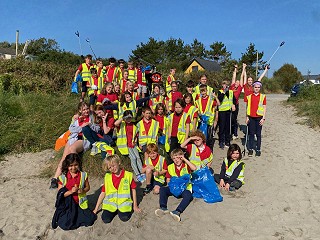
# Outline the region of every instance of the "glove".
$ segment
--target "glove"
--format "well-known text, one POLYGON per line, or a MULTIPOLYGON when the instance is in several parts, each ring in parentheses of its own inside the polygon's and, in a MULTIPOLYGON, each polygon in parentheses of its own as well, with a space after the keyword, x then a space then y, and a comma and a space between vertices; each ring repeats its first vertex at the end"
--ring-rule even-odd
POLYGON ((92 85, 91 88, 93 90, 97 90, 99 88, 95 85, 92 85))

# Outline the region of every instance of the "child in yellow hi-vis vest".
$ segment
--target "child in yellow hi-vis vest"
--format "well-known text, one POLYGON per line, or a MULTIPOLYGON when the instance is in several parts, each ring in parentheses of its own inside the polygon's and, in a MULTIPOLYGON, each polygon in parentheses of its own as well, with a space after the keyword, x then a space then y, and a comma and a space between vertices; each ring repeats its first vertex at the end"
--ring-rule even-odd
POLYGON ((90 189, 87 173, 82 171, 81 170, 81 159, 77 153, 69 153, 65 158, 62 164, 62 172, 63 174, 59 176, 58 181, 58 191, 56 205, 56 210, 52 222, 52 227, 57 228, 58 226, 64 230, 70 230, 75 229, 81 226, 91 226, 96 219, 96 215, 88 208, 88 200, 86 194, 90 189))
POLYGON ((135 213, 136 212, 141 212, 141 209, 137 206, 136 184, 133 178, 133 174, 121 168, 121 161, 119 155, 113 155, 107 157, 104 161, 103 169, 108 171, 104 178, 104 185, 102 186, 101 193, 99 197, 95 208, 93 212, 96 214, 102 203, 102 210, 103 210, 101 218, 104 223, 110 223, 117 214, 122 222, 126 222, 131 218, 133 209, 135 213))
POLYGON ((165 158, 159 154, 158 150, 158 146, 154 143, 147 144, 147 148, 146 152, 148 156, 143 166, 142 172, 146 174, 146 183, 147 185, 144 191, 144 194, 147 194, 153 190, 154 195, 155 194, 159 194, 160 188, 160 187, 164 186, 165 182, 165 175, 167 171, 167 164, 165 158))
MULTIPOLYGON (((198 168, 192 163, 184 157, 184 152, 180 149, 176 149, 171 152, 171 156, 173 163, 169 165, 167 171, 166 175, 167 183, 171 182, 170 181, 171 177, 180 177, 186 174, 189 174, 198 168)), ((181 220, 180 215, 187 207, 193 199, 192 194, 192 188, 191 183, 188 183, 187 188, 181 193, 182 194, 178 197, 183 199, 175 210, 170 212, 170 213, 174 220, 179 221, 181 220)), ((168 198, 173 195, 169 187, 160 187, 160 208, 155 211, 155 214, 159 217, 169 212, 167 206, 168 198)))
POLYGON ((241 148, 236 144, 232 144, 229 148, 227 154, 227 158, 224 159, 222 163, 221 170, 219 175, 217 174, 214 175, 215 180, 219 185, 219 186, 227 191, 233 191, 240 188, 244 183, 244 173, 245 165, 242 160, 241 148))

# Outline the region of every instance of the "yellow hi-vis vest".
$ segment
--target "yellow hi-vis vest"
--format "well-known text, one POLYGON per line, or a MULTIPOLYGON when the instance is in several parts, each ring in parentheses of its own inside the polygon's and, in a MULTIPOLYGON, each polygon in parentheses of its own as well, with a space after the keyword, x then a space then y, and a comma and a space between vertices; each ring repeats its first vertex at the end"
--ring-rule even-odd
POLYGON ((164 123, 163 134, 165 134, 165 151, 168 152, 169 152, 170 148, 169 141, 169 130, 170 122, 168 118, 166 117, 164 117, 164 123))
POLYGON ((189 115, 191 120, 190 127, 190 132, 197 129, 198 123, 197 125, 198 121, 197 120, 195 126, 194 123, 194 119, 195 115, 198 111, 198 108, 192 105, 191 107, 190 105, 189 111, 188 109, 187 115, 189 115))
POLYGON ((211 126, 213 125, 215 117, 215 109, 213 108, 214 98, 210 96, 208 96, 208 99, 207 104, 204 111, 201 109, 203 109, 202 104, 201 98, 198 98, 196 101, 196 107, 197 107, 200 114, 200 115, 204 115, 208 117, 208 121, 207 124, 211 126))
MULTIPOLYGON (((173 163, 168 166, 168 171, 170 175, 171 176, 178 177, 175 171, 175 164, 173 163)), ((188 167, 186 163, 185 165, 180 171, 180 177, 186 174, 190 174, 188 172, 188 167)), ((186 189, 190 191, 191 193, 192 191, 192 185, 190 181, 187 185, 186 189)))
MULTIPOLYGON (((165 163, 165 158, 163 156, 159 155, 159 159, 157 163, 154 167, 155 170, 161 172, 159 171, 163 171, 164 161, 165 163)), ((159 181, 157 182, 164 183, 165 181, 165 176, 161 175, 162 176, 154 176, 154 180, 159 181)), ((145 162, 146 165, 150 165, 153 166, 152 164, 152 160, 148 157, 145 162)))
POLYGON ((122 69, 118 66, 116 70, 116 81, 119 85, 120 83, 120 82, 123 78, 123 73, 124 69, 122 69))
MULTIPOLYGON (((259 116, 263 116, 264 112, 264 109, 263 102, 265 98, 265 95, 264 94, 260 94, 260 97, 258 107, 256 114, 259 116)), ((248 96, 247 97, 247 115, 250 116, 251 114, 251 100, 252 94, 248 96)))
POLYGON ((151 98, 150 100, 151 102, 151 106, 150 106, 154 111, 155 109, 157 104, 162 103, 164 103, 164 97, 160 95, 159 96, 155 98, 151 98), (157 99, 158 98, 160 99, 157 99))
POLYGON ((96 147, 98 148, 98 152, 97 152, 98 154, 102 152, 102 151, 106 152, 107 156, 110 156, 115 154, 115 152, 114 148, 113 148, 105 143, 106 142, 102 142, 98 141, 97 143, 96 141, 96 147))
MULTIPOLYGON (((103 88, 103 83, 104 85, 103 78, 99 77, 98 78, 97 93, 97 95, 100 94, 100 93, 103 88)), ((91 86, 95 85, 93 77, 91 77, 89 83, 90 81, 90 87, 88 87, 88 92, 87 90, 88 96, 89 96, 93 94, 94 94, 95 89, 94 91, 91 87, 91 86)))
POLYGON ((145 76, 145 72, 142 72, 142 83, 145 83, 146 85, 147 81, 145 76))
POLYGON ((135 68, 133 69, 128 69, 128 79, 134 83, 137 81, 137 73, 135 68))
MULTIPOLYGON (((79 205, 81 209, 87 209, 88 207, 88 200, 85 192, 81 194, 80 193, 78 194, 79 200, 79 205)), ((80 181, 79 188, 84 189, 85 185, 85 181, 87 180, 87 173, 81 171, 80 174, 80 181)), ((65 187, 67 183, 67 180, 66 175, 63 174, 59 176, 59 180, 61 181, 63 187, 65 187)))
MULTIPOLYGON (((177 135, 178 141, 180 144, 185 140, 186 134, 186 123, 188 115, 187 114, 183 112, 178 125, 178 130, 177 135)), ((169 117, 170 125, 172 128, 173 123, 173 119, 174 113, 172 113, 169 117)))
MULTIPOLYGON (((117 138, 116 142, 118 149, 122 155, 127 155, 129 154, 127 141, 126 124, 123 120, 120 125, 120 128, 117 132, 117 138)), ((135 137, 137 133, 137 128, 134 124, 133 126, 133 132, 132 140, 133 142, 135 137)), ((135 144, 132 142, 133 146, 135 144)))
POLYGON ((172 81, 176 81, 175 80, 174 76, 170 74, 167 79, 166 82, 166 91, 167 95, 172 89, 171 87, 171 83, 172 81), (171 81, 170 84, 168 80, 168 79, 170 77, 171 81))
POLYGON ((137 106, 136 105, 136 101, 134 100, 132 100, 129 104, 128 108, 125 102, 122 107, 120 102, 118 102, 118 118, 122 118, 123 116, 124 111, 128 110, 132 110, 131 111, 133 115, 133 119, 137 118, 136 117, 136 110, 137 106))
POLYGON ((107 210, 111 212, 116 212, 114 211, 119 210, 121 212, 131 212, 132 210, 132 204, 133 202, 131 196, 131 190, 130 186, 133 179, 133 174, 130 172, 125 171, 124 176, 121 180, 118 189, 115 188, 113 184, 112 178, 112 174, 107 172, 104 178, 105 188, 105 196, 103 200, 102 208, 103 210, 107 210))
MULTIPOLYGON (((219 111, 228 111, 232 108, 233 102, 233 91, 231 90, 229 90, 229 98, 225 95, 223 100, 220 104, 219 109, 219 111)), ((222 93, 225 91, 222 90, 218 90, 222 93)))
POLYGON ((137 123, 137 126, 139 134, 139 145, 142 146, 146 145, 150 143, 157 143, 157 137, 159 129, 159 123, 153 119, 151 119, 151 125, 148 132, 146 132, 146 130, 144 126, 143 119, 137 123))
POLYGON ((89 81, 92 75, 91 74, 90 69, 94 67, 92 66, 89 67, 91 68, 88 68, 86 63, 82 63, 82 70, 81 74, 82 78, 82 81, 89 81))
POLYGON ((201 166, 202 168, 202 162, 200 156, 200 151, 196 145, 195 144, 191 144, 191 151, 189 157, 189 161, 194 164, 197 168, 198 170, 201 166))
MULTIPOLYGON (((117 68, 116 67, 111 69, 115 69, 114 70, 113 74, 112 79, 108 79, 110 83, 111 82, 116 82, 117 68)), ((106 72, 106 76, 108 76, 108 72, 110 71, 110 67, 108 67, 106 72)))
POLYGON ((228 159, 226 158, 225 157, 224 162, 226 166, 226 174, 229 178, 233 175, 232 174, 236 168, 238 166, 242 163, 243 163, 242 167, 243 166, 241 171, 238 177, 237 176, 237 180, 241 181, 243 185, 245 183, 244 180, 244 173, 245 165, 242 160, 234 160, 230 166, 228 166, 228 159))
MULTIPOLYGON (((200 85, 202 84, 200 84, 196 86, 194 92, 195 94, 199 94, 200 96, 200 85)), ((213 88, 208 85, 207 86, 207 95, 211 95, 212 91, 213 93, 213 88)))

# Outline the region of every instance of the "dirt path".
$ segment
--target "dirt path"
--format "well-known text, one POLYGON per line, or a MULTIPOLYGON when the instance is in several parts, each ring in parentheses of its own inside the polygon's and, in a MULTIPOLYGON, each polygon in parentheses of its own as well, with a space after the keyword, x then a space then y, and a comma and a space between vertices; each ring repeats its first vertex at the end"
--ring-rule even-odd
MULTIPOLYGON (((320 233, 320 180, 319 176, 320 158, 317 154, 317 146, 320 141, 320 133, 304 125, 297 123, 302 120, 295 116, 293 108, 284 106, 280 103, 288 96, 280 95, 267 95, 267 120, 263 129, 262 150, 262 157, 243 158, 246 164, 245 176, 246 184, 236 193, 222 193, 225 201, 215 204, 207 204, 199 199, 193 201, 182 216, 182 222, 176 223, 168 216, 159 219, 154 215, 154 211, 158 206, 158 196, 150 194, 143 199, 140 206, 143 210, 143 214, 134 214, 129 222, 123 223, 117 218, 109 225, 102 224, 99 213, 97 221, 94 226, 66 232, 60 229, 52 230, 50 226, 53 213, 56 192, 48 190, 49 181, 37 177, 41 169, 54 153, 48 150, 40 153, 32 154, 28 153, 16 156, 7 156, 6 161, 0 162, 0 189, 1 193, 0 204, 1 208, 0 221, 0 239, 47 239, 118 239, 145 239, 156 238, 181 239, 319 239, 320 233)), ((222 159, 226 155, 226 151, 215 148, 214 167, 215 173, 219 172, 222 159)), ((88 198, 95 204, 98 189, 102 180, 91 180, 91 190, 88 198)), ((172 209, 179 201, 169 198, 169 208, 172 209)), ((240 125, 244 125, 243 105, 241 107, 240 125)), ((235 142, 241 145, 241 138, 235 142)), ((244 138, 243 132, 239 136, 244 138)))

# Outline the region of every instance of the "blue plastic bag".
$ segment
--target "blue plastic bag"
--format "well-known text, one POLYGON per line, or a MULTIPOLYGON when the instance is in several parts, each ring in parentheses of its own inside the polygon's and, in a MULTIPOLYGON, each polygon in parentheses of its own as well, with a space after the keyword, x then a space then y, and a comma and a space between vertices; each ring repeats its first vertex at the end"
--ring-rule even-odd
POLYGON ((82 82, 82 77, 79 73, 76 78, 76 81, 74 82, 82 82))
POLYGON ((165 140, 166 136, 164 135, 160 136, 158 138, 158 143, 164 145, 165 145, 165 140))
POLYGON ((192 173, 192 178, 191 178, 193 193, 193 197, 198 198, 203 198, 206 203, 212 203, 219 202, 223 201, 223 197, 221 195, 212 175, 208 167, 204 167, 192 173))
POLYGON ((79 94, 78 93, 78 86, 77 82, 72 82, 71 89, 71 93, 79 94))
POLYGON ((170 181, 168 184, 170 191, 175 197, 177 197, 181 196, 182 192, 185 190, 186 190, 187 185, 190 181, 190 174, 185 174, 185 175, 178 177, 172 177, 171 176, 170 181))
POLYGON ((205 115, 201 115, 200 120, 199 130, 204 134, 206 138, 208 137, 207 134, 208 124, 207 124, 209 117, 205 115))

